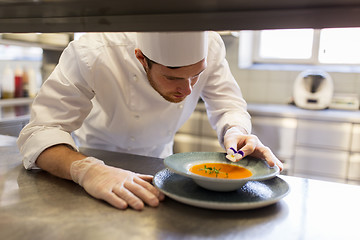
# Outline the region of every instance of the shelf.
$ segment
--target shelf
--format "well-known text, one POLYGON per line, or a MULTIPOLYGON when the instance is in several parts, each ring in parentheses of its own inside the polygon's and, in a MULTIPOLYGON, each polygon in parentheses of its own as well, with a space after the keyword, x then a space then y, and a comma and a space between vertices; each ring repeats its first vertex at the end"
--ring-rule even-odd
POLYGON ((214 0, 210 1, 200 0, 186 0, 171 2, 167 0, 147 1, 149 0, 129 1, 107 0, 67 0, 45 1, 21 0, 12 1, 0 0, 0 32, 77 32, 132 31, 172 31, 195 30, 251 30, 285 28, 314 28, 337 27, 360 27, 360 4, 358 0, 305 0, 299 1, 277 0, 260 0, 256 1, 244 0, 214 0))
POLYGON ((41 48, 45 50, 59 51, 63 51, 65 47, 54 46, 52 45, 39 43, 37 42, 23 41, 17 40, 13 40, 0 38, 0 44, 5 45, 12 45, 24 47, 37 47, 41 48))
POLYGON ((0 106, 11 106, 26 105, 30 105, 33 101, 35 99, 31 98, 13 98, 11 99, 0 99, 0 106))

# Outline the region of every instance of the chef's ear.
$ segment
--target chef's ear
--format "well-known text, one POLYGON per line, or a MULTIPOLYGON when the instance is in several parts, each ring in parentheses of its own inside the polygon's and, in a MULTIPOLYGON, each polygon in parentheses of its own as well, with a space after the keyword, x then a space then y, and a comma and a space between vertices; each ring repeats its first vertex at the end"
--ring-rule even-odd
POLYGON ((145 57, 141 50, 137 48, 135 50, 135 55, 136 57, 146 70, 149 67, 145 57))

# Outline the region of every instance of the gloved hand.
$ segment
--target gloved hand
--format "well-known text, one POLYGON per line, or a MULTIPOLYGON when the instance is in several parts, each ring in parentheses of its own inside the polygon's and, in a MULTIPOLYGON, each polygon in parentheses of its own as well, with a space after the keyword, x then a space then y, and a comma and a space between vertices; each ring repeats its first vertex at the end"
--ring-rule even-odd
POLYGON ((82 186, 90 195, 96 198, 101 199, 120 209, 125 209, 128 205, 137 210, 140 210, 144 208, 144 202, 152 207, 156 207, 165 196, 160 192, 150 183, 153 177, 149 175, 138 174, 125 170, 105 165, 104 162, 93 157, 87 157, 87 158, 73 162, 70 169, 70 173, 73 180, 75 182, 82 186))
POLYGON ((283 165, 281 161, 275 156, 269 148, 263 145, 257 136, 249 134, 244 134, 239 127, 236 126, 229 128, 226 132, 224 136, 224 145, 229 154, 235 151, 233 160, 238 161, 244 157, 248 155, 258 158, 266 160, 270 166, 274 166, 275 164, 279 167, 281 172, 283 169, 283 165))

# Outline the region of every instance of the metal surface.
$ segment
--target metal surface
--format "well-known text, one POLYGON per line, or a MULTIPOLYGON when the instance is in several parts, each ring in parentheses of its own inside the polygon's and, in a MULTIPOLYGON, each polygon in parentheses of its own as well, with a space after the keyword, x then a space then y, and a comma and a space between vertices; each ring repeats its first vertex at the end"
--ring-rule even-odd
POLYGON ((210 123, 207 115, 205 111, 203 112, 202 113, 202 118, 200 120, 201 130, 201 134, 202 132, 203 136, 216 138, 217 140, 217 134, 215 130, 212 127, 210 123))
POLYGON ((17 105, 11 105, 3 104, 5 105, 0 105, 0 134, 4 135, 17 136, 18 136, 23 127, 29 122, 30 116, 30 109, 29 104, 17 105))
POLYGON ((259 137, 263 144, 267 146, 281 159, 292 159, 294 154, 295 140, 296 138, 297 120, 293 118, 284 118, 268 117, 264 117, 252 116, 252 132, 259 137))
POLYGON ((297 124, 297 120, 294 118, 265 117, 260 117, 255 115, 251 117, 252 125, 252 133, 256 135, 261 141, 265 146, 269 147, 276 156, 283 162, 284 166, 284 170, 287 174, 291 175, 293 172, 293 164, 296 135, 297 124))
POLYGON ((360 174, 357 158, 359 151, 360 142, 359 111, 327 110, 318 111, 301 109, 291 105, 277 105, 249 104, 248 111, 252 115, 253 127, 253 131, 281 160, 285 160, 284 168, 287 174, 318 179, 340 182, 359 184, 359 178, 360 174), (293 123, 298 122, 293 130, 282 127, 282 121, 288 119, 293 123), (278 151, 282 149, 285 151, 278 151))
POLYGON ((202 118, 202 113, 198 111, 194 111, 190 117, 181 128, 179 131, 180 133, 194 135, 201 135, 201 127, 200 122, 202 118))
POLYGON ((314 148, 319 147, 341 150, 350 150, 350 144, 352 127, 352 123, 340 122, 331 122, 303 120, 298 120, 297 137, 296 141, 297 145, 312 147, 314 148))
POLYGON ((225 151, 220 145, 217 136, 216 132, 211 126, 209 122, 208 118, 206 114, 206 110, 203 103, 199 103, 196 110, 187 121, 179 130, 175 137, 174 142, 174 153, 187 152, 223 152, 225 151))
MULTIPOLYGON (((14 145, 0 147, 1 160, 0 167, 0 239, 14 240, 23 239, 33 240, 50 239, 85 239, 89 240, 96 239, 108 240, 113 239, 230 239, 252 240, 257 239, 265 240, 282 239, 343 239, 352 240, 358 238, 358 218, 360 211, 358 204, 360 197, 360 187, 285 176, 280 177, 289 183, 291 191, 284 199, 273 205, 255 210, 239 211, 229 211, 211 210, 188 206, 168 198, 163 201, 158 208, 147 207, 140 212, 129 209, 123 211, 115 209, 104 202, 90 197, 81 187, 70 181, 54 177, 40 170, 27 171, 22 167, 21 158, 15 144, 15 138, 11 138, 14 145)), ((102 159, 108 164, 129 169, 134 171, 152 174, 163 168, 161 159, 89 149, 82 149, 85 153, 102 159)))
POLYGON ((299 108, 293 105, 275 104, 248 104, 248 112, 253 116, 274 117, 278 117, 293 118, 307 120, 314 120, 328 122, 341 122, 356 123, 360 123, 360 111, 350 111, 329 109, 323 110, 308 110, 299 108))
POLYGON ((301 175, 303 174, 316 179, 323 179, 332 178, 333 181, 339 181, 344 182, 347 178, 348 162, 349 156, 349 152, 343 151, 336 151, 328 149, 324 149, 304 147, 296 147, 295 151, 294 164, 294 175, 300 174, 301 175))
POLYGON ((350 155, 349 162, 349 169, 348 176, 349 180, 358 181, 360 181, 360 153, 354 153, 350 155))
POLYGON ((207 137, 203 137, 201 138, 200 147, 200 151, 205 152, 225 152, 225 150, 221 147, 219 142, 217 138, 218 137, 212 138, 207 137))
POLYGON ((164 0, 154 1, 142 0, 138 1, 94 0, 60 0, 50 1, 40 0, 36 1, 30 0, 0 0, 0 32, 79 32, 102 31, 163 31, 186 30, 230 30, 282 28, 301 28, 310 27, 314 28, 335 27, 351 27, 360 26, 360 3, 356 0, 311 0, 297 1, 275 0, 270 2, 265 0, 258 1, 242 0, 213 0, 209 1, 199 0, 189 0, 170 2, 164 0))
POLYGON ((174 147, 173 149, 174 153, 187 152, 196 152, 200 151, 201 137, 194 135, 188 134, 178 133, 175 135, 174 142, 174 147))
MULTIPOLYGON (((284 169, 287 174, 294 174, 294 160, 306 161, 297 165, 296 175, 300 175, 304 174, 309 177, 318 177, 319 173, 323 174, 322 178, 328 178, 334 181, 347 181, 346 171, 339 173, 334 173, 335 169, 321 171, 323 167, 315 162, 308 163, 309 159, 316 160, 311 156, 302 157, 298 155, 295 159, 295 146, 310 148, 310 152, 314 151, 322 154, 324 149, 326 154, 328 150, 351 151, 355 151, 359 152, 360 140, 360 119, 359 117, 360 111, 324 110, 318 111, 301 109, 292 105, 252 104, 248 104, 248 110, 252 118, 253 130, 253 134, 257 135, 261 141, 273 151, 278 158, 284 162, 284 169), (317 167, 314 169, 310 169, 309 165, 317 167)), ((209 124, 203 103, 199 103, 196 109, 195 115, 191 118, 175 137, 174 149, 175 153, 182 152, 205 151, 224 151, 220 146, 217 139, 216 133, 209 124)), ((331 165, 347 169, 348 161, 341 158, 338 162, 334 161, 331 165)), ((323 163, 323 157, 320 157, 320 162, 323 163)))
POLYGON ((360 124, 354 124, 353 127, 352 135, 351 146, 351 151, 352 151, 356 152, 354 151, 360 152, 360 124))

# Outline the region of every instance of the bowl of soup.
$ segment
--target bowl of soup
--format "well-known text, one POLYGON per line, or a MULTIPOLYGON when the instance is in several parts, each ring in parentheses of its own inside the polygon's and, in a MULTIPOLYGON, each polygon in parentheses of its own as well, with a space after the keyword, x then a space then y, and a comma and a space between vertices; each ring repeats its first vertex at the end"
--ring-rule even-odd
POLYGON ((280 170, 278 166, 270 167, 266 161, 264 160, 248 156, 237 162, 232 162, 226 159, 226 153, 210 152, 190 152, 186 153, 180 153, 174 154, 164 159, 164 163, 167 168, 176 173, 193 179, 194 182, 205 189, 216 191, 233 191, 239 189, 249 181, 263 181, 275 177, 279 174, 280 170))

